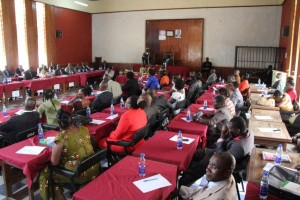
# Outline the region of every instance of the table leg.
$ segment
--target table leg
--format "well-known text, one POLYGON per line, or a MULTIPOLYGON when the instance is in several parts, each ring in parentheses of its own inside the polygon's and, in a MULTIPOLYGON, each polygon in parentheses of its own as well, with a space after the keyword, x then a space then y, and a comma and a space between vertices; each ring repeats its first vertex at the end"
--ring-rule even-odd
POLYGON ((287 143, 283 143, 282 145, 283 147, 283 151, 286 151, 287 143))

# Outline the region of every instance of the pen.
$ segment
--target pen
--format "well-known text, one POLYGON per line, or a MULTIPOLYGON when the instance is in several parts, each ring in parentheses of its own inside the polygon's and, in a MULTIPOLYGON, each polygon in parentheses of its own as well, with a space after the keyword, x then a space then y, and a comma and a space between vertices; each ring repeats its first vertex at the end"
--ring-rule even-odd
POLYGON ((275 129, 272 131, 280 131, 280 129, 275 129))
POLYGON ((158 179, 159 178, 151 178, 153 179, 148 179, 142 181, 145 182, 146 182, 158 179))
POLYGON ((182 139, 182 141, 189 141, 189 139, 182 139))

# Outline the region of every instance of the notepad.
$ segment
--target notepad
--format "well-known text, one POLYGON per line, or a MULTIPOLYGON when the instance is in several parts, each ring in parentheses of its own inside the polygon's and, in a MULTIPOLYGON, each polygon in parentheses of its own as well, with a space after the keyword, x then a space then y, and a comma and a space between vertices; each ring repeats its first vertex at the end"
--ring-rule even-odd
MULTIPOLYGON (((272 161, 274 161, 275 157, 275 154, 274 153, 266 152, 265 151, 263 152, 262 153, 263 160, 272 161)), ((291 163, 291 161, 290 157, 286 154, 282 154, 282 162, 286 162, 291 163)))
POLYGON ((289 181, 286 180, 286 181, 281 184, 280 187, 281 189, 285 191, 290 192, 299 196, 300 196, 300 184, 299 184, 289 181))
POLYGON ((271 120, 274 119, 270 116, 262 116, 256 115, 254 116, 256 119, 263 120, 271 120))
POLYGON ((110 119, 110 120, 114 119, 118 117, 118 114, 113 114, 115 115, 111 115, 105 119, 110 119))
POLYGON ((92 119, 92 121, 90 123, 99 125, 106 122, 107 121, 101 120, 92 119))
POLYGON ((257 129, 261 132, 268 133, 279 133, 282 131, 280 129, 276 128, 263 128, 261 127, 257 129))
POLYGON ((137 187, 144 193, 145 193, 161 188, 173 185, 170 182, 160 174, 156 174, 158 175, 151 176, 137 181, 134 181, 133 184, 137 187))
MULTIPOLYGON (((196 139, 186 137, 182 137, 183 139, 182 143, 185 144, 190 144, 196 139)), ((170 140, 176 142, 177 142, 177 135, 175 135, 168 140, 170 140)))
POLYGON ((17 151, 16 153, 19 154, 36 155, 37 155, 41 153, 46 147, 38 146, 24 146, 24 147, 17 151))
POLYGON ((60 104, 67 104, 71 101, 66 100, 64 100, 60 102, 62 103, 60 104))
POLYGON ((40 139, 40 142, 38 143, 46 145, 51 147, 54 146, 55 137, 46 137, 48 138, 40 139))

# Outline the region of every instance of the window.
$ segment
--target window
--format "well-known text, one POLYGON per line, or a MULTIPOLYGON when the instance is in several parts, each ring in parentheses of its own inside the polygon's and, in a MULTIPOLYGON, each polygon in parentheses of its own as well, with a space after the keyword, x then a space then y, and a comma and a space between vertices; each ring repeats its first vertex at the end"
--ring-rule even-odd
POLYGON ((47 54, 46 41, 46 37, 45 14, 45 4, 36 2, 36 8, 37 20, 38 46, 38 50, 39 66, 43 65, 41 64, 47 65, 47 54))
POLYGON ((18 51, 19 65, 22 65, 25 70, 29 68, 28 52, 27 39, 26 17, 25 2, 25 0, 15 0, 15 9, 16 21, 17 35, 18 51))
POLYGON ((3 23, 2 9, 1 0, 0 3, 0 69, 3 70, 4 70, 4 68, 7 64, 5 50, 4 38, 3 23))

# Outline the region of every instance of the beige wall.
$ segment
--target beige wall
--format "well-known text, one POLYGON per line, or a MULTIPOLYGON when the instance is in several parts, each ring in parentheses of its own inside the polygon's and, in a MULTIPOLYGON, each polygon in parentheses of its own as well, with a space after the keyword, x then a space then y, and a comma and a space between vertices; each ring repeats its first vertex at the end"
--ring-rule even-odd
POLYGON ((130 63, 141 62, 141 56, 145 48, 145 21, 152 19, 169 19, 192 18, 204 18, 204 36, 203 57, 209 57, 215 66, 223 66, 230 67, 234 65, 234 60, 235 46, 278 46, 279 42, 281 15, 282 6, 267 6, 265 7, 244 7, 222 8, 183 9, 177 10, 147 11, 127 12, 100 14, 93 14, 92 19, 92 29, 93 57, 97 56, 101 56, 109 62, 115 62, 130 63))

